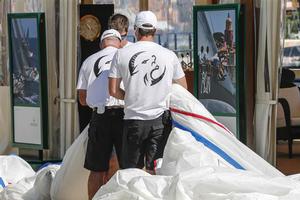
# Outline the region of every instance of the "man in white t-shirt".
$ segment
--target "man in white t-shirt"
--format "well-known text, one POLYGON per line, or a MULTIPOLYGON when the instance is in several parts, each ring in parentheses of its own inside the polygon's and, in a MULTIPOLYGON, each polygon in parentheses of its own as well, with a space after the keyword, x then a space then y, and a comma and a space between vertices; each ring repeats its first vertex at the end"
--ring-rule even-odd
MULTIPOLYGON (((81 87, 82 88, 77 88, 78 94, 78 100, 81 105, 79 108, 80 108, 79 112, 85 115, 80 116, 80 130, 82 131, 90 120, 91 115, 92 111, 90 109, 87 105, 86 100, 86 92, 87 78, 92 70, 92 65, 90 66, 86 66, 85 69, 80 69, 80 71, 78 79, 78 83, 81 87)), ((117 13, 110 17, 108 25, 109 29, 113 29, 117 30, 120 34, 122 39, 121 43, 121 47, 125 47, 131 44, 133 44, 127 40, 128 29, 129 27, 129 22, 128 18, 124 15, 119 13, 117 13)))
MULTIPOLYGON (((94 195, 98 190, 107 180, 107 175, 109 168, 109 162, 111 155, 113 146, 115 146, 119 162, 120 162, 122 146, 122 133, 124 110, 123 112, 124 103, 123 101, 110 96, 108 90, 108 76, 112 59, 116 51, 121 45, 121 37, 118 31, 111 29, 104 31, 101 37, 101 50, 87 58, 83 64, 82 70, 88 70, 90 75, 80 79, 87 82, 86 87, 87 93, 86 102, 89 107, 93 108, 93 111, 88 132, 89 137, 84 167, 90 171, 88 182, 88 189, 89 199, 92 199, 94 195), (93 66, 92 68, 88 66, 93 66)), ((88 75, 88 71, 87 73, 81 73, 88 75)), ((81 81, 78 86, 80 88, 81 81)))
MULTIPOLYGON (((122 39, 121 44, 121 48, 129 46, 133 42, 128 41, 127 38, 129 26, 129 21, 128 17, 120 13, 116 13, 109 18, 108 27, 109 29, 113 29, 117 30, 120 34, 122 39)), ((115 164, 117 159, 116 156, 115 149, 114 147, 111 158, 111 162, 115 162, 115 164)), ((110 170, 113 174, 117 168, 116 168, 111 168, 110 170)), ((116 165, 111 165, 114 166, 116 165)))
POLYGON ((135 21, 135 34, 138 41, 130 46, 118 50, 113 59, 109 76, 109 89, 110 95, 125 101, 124 115, 123 147, 122 156, 122 164, 124 168, 129 168, 134 167, 143 168, 146 164, 146 170, 151 173, 154 173, 154 162, 157 158, 162 157, 163 150, 167 137, 163 131, 170 132, 170 123, 167 101, 168 95, 171 91, 172 82, 175 82, 187 88, 185 76, 178 59, 175 53, 153 42, 156 29, 157 20, 155 15, 150 11, 143 11, 137 14, 135 21), (121 89, 120 84, 123 80, 125 91, 121 89))

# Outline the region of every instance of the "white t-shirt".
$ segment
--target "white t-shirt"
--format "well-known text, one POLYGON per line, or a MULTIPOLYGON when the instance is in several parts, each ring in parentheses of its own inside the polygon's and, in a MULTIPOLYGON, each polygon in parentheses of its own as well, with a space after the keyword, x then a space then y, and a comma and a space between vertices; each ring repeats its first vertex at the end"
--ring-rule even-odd
POLYGON ((88 85, 88 80, 91 72, 93 68, 92 60, 94 60, 93 57, 96 57, 94 56, 100 52, 96 52, 98 53, 93 54, 87 58, 85 60, 82 64, 81 68, 80 69, 78 78, 77 82, 77 86, 76 89, 79 90, 86 90, 88 85))
POLYGON ((109 76, 113 78, 122 78, 125 90, 125 108, 124 110, 125 114, 124 119, 132 119, 147 120, 154 119, 160 116, 164 111, 168 109, 167 102, 167 97, 171 90, 172 81, 182 78, 185 76, 179 61, 175 53, 153 42, 144 41, 140 41, 118 50, 113 59, 109 76))
POLYGON ((122 47, 124 48, 130 46, 131 44, 135 44, 129 41, 127 41, 126 45, 122 47))
POLYGON ((97 107, 97 112, 102 114, 105 110, 105 106, 123 106, 124 102, 113 97, 109 96, 108 85, 108 76, 112 59, 114 55, 118 48, 112 47, 108 47, 88 57, 83 63, 80 71, 78 80, 77 89, 87 89, 87 95, 86 100, 89 107, 93 108, 97 107))
MULTIPOLYGON (((95 61, 95 57, 96 59, 99 57, 100 51, 99 51, 96 53, 91 55, 87 58, 86 59, 83 63, 80 69, 78 79, 77 85, 76 89, 81 89, 86 90, 88 85, 88 80, 91 72, 93 68, 95 61)), ((127 41, 127 43, 123 48, 127 47, 134 43, 127 41)))

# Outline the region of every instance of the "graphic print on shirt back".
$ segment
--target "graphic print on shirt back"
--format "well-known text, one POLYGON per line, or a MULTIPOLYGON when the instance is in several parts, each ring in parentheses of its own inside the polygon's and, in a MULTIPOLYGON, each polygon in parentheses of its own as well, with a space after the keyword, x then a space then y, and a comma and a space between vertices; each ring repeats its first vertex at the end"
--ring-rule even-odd
POLYGON ((133 76, 139 72, 139 70, 138 69, 143 67, 149 69, 144 75, 143 77, 144 81, 145 86, 152 86, 156 84, 162 80, 165 74, 166 70, 166 65, 164 68, 163 72, 159 73, 161 68, 161 67, 157 61, 157 56, 153 54, 143 51, 141 51, 136 53, 130 58, 129 63, 129 71, 131 76, 133 76))
POLYGON ((105 65, 110 64, 112 60, 105 61, 104 63, 102 62, 100 64, 101 59, 103 62, 105 60, 104 58, 108 56, 109 55, 104 55, 97 59, 94 65, 94 73, 97 78, 100 74, 101 74, 103 70, 102 70, 105 65), (102 60, 103 58, 104 60, 102 60))

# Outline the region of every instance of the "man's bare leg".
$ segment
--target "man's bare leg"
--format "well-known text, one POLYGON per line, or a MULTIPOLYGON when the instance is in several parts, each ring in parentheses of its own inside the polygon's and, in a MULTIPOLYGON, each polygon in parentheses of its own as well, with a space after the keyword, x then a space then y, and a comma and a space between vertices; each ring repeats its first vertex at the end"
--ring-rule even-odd
POLYGON ((146 169, 146 172, 152 175, 156 175, 155 170, 150 170, 146 169))
POLYGON ((88 180, 88 192, 89 200, 93 200, 92 199, 101 186, 105 184, 107 180, 107 172, 99 172, 91 171, 88 180))

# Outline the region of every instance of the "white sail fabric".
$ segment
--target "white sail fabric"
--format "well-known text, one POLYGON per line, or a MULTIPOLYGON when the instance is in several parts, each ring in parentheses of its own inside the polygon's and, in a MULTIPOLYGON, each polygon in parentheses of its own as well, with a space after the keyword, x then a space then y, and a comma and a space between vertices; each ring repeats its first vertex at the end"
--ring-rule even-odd
MULTIPOLYGON (((17 156, 0 156, 0 178, 4 184, 0 192, 0 200, 39 200, 41 199, 46 200, 50 200, 50 188, 54 177, 56 173, 60 166, 58 165, 49 165, 42 169, 37 172, 34 172, 30 165, 26 161, 21 158, 17 156)), ((1 182, 0 187, 1 189, 1 182)))
POLYGON ((153 176, 140 169, 133 169, 119 170, 110 180, 106 185, 102 186, 93 199, 94 200, 129 200, 133 199, 146 200, 196 200, 201 199, 210 200, 233 199, 244 199, 251 200, 264 199, 277 200, 297 200, 300 196, 300 186, 299 177, 290 177, 280 176, 272 177, 251 171, 238 169, 228 166, 224 160, 203 145, 199 146, 199 142, 188 132, 174 127, 167 144, 163 161, 163 165, 160 173, 164 173, 169 170, 168 174, 175 173, 172 176, 160 175, 153 176))
POLYGON ((0 156, 0 176, 6 183, 11 184, 17 183, 17 182, 26 177, 29 177, 34 175, 35 173, 33 169, 31 167, 26 161, 21 158, 17 156, 11 155, 13 156, 0 156))
POLYGON ((258 173, 270 176, 282 176, 282 173, 280 172, 264 160, 236 138, 226 127, 216 121, 215 119, 195 97, 180 86, 175 84, 174 83, 170 100, 170 106, 175 126, 185 130, 189 130, 199 142, 203 144, 223 159, 230 165, 235 168, 248 170, 249 171, 254 171, 258 173))
MULTIPOLYGON (((134 199, 145 200, 194 200, 203 199, 207 200, 238 199, 254 200, 258 199, 279 200, 298 200, 300 196, 300 175, 285 176, 235 138, 233 134, 225 127, 214 119, 214 118, 196 98, 181 86, 174 84, 170 98, 170 106, 174 123, 174 127, 168 140, 165 150, 161 168, 157 169, 157 175, 151 175, 140 169, 130 169, 120 170, 103 186, 97 192, 92 200, 130 200, 134 199)), ((88 171, 83 168, 88 136, 87 127, 67 151, 60 169, 53 176, 45 178, 43 182, 38 181, 38 174, 27 176, 12 187, 6 187, 0 194, 0 200, 31 200, 44 195, 43 199, 48 199, 51 192, 51 199, 55 200, 74 199, 87 200, 87 187, 88 171), (41 193, 37 186, 44 186, 41 193), (27 197, 36 193, 35 197, 28 198, 27 197), (51 189, 48 187, 51 182, 51 189)))
POLYGON ((164 153, 163 162, 161 168, 156 172, 160 175, 153 176, 139 169, 133 169, 119 170, 110 180, 107 184, 100 188, 92 200, 113 200, 118 199, 127 200, 131 199, 148 200, 192 200, 201 199, 210 200, 233 199, 241 199, 254 200, 258 199, 279 200, 295 200, 300 198, 300 186, 299 175, 295 175, 290 177, 284 175, 240 142, 229 132, 227 128, 218 123, 210 113, 205 109, 203 105, 188 92, 178 85, 174 85, 170 99, 170 106, 175 127, 174 127, 168 140, 164 153))
POLYGON ((51 199, 54 200, 88 200, 87 182, 88 183, 89 170, 84 168, 84 163, 87 145, 88 139, 88 125, 70 147, 67 151, 62 162, 61 167, 53 181, 51 188, 51 199))

